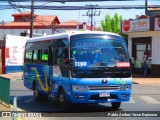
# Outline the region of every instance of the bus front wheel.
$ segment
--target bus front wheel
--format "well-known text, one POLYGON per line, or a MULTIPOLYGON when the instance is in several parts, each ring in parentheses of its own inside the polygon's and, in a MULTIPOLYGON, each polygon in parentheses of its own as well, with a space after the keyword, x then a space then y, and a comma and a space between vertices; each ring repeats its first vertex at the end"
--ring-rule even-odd
POLYGON ((111 102, 112 107, 115 111, 116 110, 121 106, 121 102, 111 102))
POLYGON ((59 102, 62 108, 63 109, 67 109, 69 106, 69 101, 66 99, 64 90, 61 88, 59 92, 59 102))
POLYGON ((42 100, 42 94, 40 93, 36 84, 34 84, 33 90, 33 94, 36 100, 38 101, 42 100))

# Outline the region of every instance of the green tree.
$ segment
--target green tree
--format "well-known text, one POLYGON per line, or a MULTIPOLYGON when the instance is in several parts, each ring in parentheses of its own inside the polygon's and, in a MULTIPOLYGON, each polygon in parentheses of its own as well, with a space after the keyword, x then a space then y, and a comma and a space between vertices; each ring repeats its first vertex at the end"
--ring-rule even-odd
POLYGON ((122 19, 123 20, 122 16, 119 16, 117 12, 116 12, 114 16, 113 15, 112 19, 108 13, 105 17, 105 18, 106 19, 101 21, 101 26, 98 27, 99 30, 104 31, 111 32, 119 34, 125 38, 126 39, 127 39, 127 35, 126 35, 122 33, 121 32, 120 30, 121 26, 120 28, 121 24, 122 19))

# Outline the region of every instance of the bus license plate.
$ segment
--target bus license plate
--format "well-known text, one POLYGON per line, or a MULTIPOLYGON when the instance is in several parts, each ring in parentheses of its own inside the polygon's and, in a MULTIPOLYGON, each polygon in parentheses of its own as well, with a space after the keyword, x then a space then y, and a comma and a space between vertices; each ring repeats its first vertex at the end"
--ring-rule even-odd
POLYGON ((99 97, 110 97, 110 93, 108 92, 101 92, 103 93, 99 93, 99 97))

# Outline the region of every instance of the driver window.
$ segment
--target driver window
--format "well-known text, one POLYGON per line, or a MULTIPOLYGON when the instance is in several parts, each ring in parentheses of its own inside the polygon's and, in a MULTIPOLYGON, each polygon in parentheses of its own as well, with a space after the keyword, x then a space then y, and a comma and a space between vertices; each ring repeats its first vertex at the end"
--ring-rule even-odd
POLYGON ((66 48, 59 48, 55 49, 55 64, 61 65, 65 65, 68 64, 68 49, 66 48))

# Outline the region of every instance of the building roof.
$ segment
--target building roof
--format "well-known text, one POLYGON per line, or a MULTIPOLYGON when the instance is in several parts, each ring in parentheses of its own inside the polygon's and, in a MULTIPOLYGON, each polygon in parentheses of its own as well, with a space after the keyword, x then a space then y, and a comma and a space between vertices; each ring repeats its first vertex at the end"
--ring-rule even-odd
MULTIPOLYGON (((86 30, 91 30, 91 26, 86 25, 86 30)), ((99 31, 99 29, 98 29, 93 26, 93 31, 99 31)))
POLYGON ((44 23, 47 24, 53 24, 51 23, 55 20, 57 20, 57 23, 55 24, 60 24, 60 22, 57 16, 50 16, 52 15, 46 16, 47 15, 43 16, 37 16, 35 19, 36 22, 42 22, 44 25, 44 23))
POLYGON ((142 15, 137 18, 138 19, 148 18, 150 17, 146 15, 142 15))
MULTIPOLYGON (((13 26, 14 27, 19 26, 23 27, 24 26, 30 26, 30 22, 11 22, 7 24, 2 25, 5 26, 13 26)), ((42 26, 46 25, 47 26, 49 24, 42 22, 44 21, 40 21, 38 22, 34 22, 34 26, 42 26)))
MULTIPOLYGON (((86 30, 90 30, 92 28, 90 26, 86 24, 86 22, 81 23, 75 20, 69 20, 71 21, 63 22, 61 23, 56 25, 56 28, 77 28, 78 24, 79 25, 80 29, 84 27, 81 26, 86 25, 86 30)), ((100 31, 96 28, 94 28, 93 31, 100 31)))
MULTIPOLYGON (((56 24, 60 24, 60 22, 57 16, 52 16, 50 15, 46 16, 48 15, 41 16, 34 14, 35 16, 33 26, 34 24, 34 28, 46 28, 51 27, 53 23, 56 24)), ((1 26, 0 27, 1 28, 5 28, 3 29, 7 28, 5 29, 12 28, 22 29, 25 28, 30 28, 30 21, 29 17, 27 18, 28 17, 24 18, 27 20, 25 21, 15 21, 8 23, 4 24, 1 26)), ((29 16, 30 14, 30 12, 22 12, 24 13, 13 14, 11 15, 15 17, 16 16, 23 16, 21 17, 25 16, 29 16)))
MULTIPOLYGON (((12 14, 12 16, 30 16, 31 12, 27 12, 29 11, 25 12, 24 12, 12 14)), ((34 14, 34 16, 39 16, 36 14, 34 14)))
MULTIPOLYGON (((41 15, 34 14, 34 21, 33 26, 34 24, 34 29, 40 29, 49 28, 53 27, 53 24, 55 28, 70 29, 78 29, 76 28, 90 30, 90 26, 87 25, 86 24, 86 22, 81 23, 75 20, 72 20, 65 22, 60 23, 60 22, 57 16, 47 15, 39 16, 41 15), (87 26, 82 26, 85 25, 87 26), (87 28, 84 28, 85 27, 87 28)), ((30 12, 21 12, 23 13, 12 14, 13 17, 18 17, 19 19, 12 22, 2 24, 0 27, 0 29, 29 29, 30 27, 30 12), (22 17, 23 19, 23 20, 21 19, 22 17), (24 17, 25 15, 25 19, 24 17)), ((96 28, 94 28, 94 31, 98 31, 98 29, 96 28)))
POLYGON ((83 24, 81 23, 80 23, 74 20, 69 20, 71 21, 63 22, 57 25, 57 27, 59 26, 63 27, 62 26, 66 27, 64 26, 68 27, 67 26, 77 27, 77 25, 83 24))

